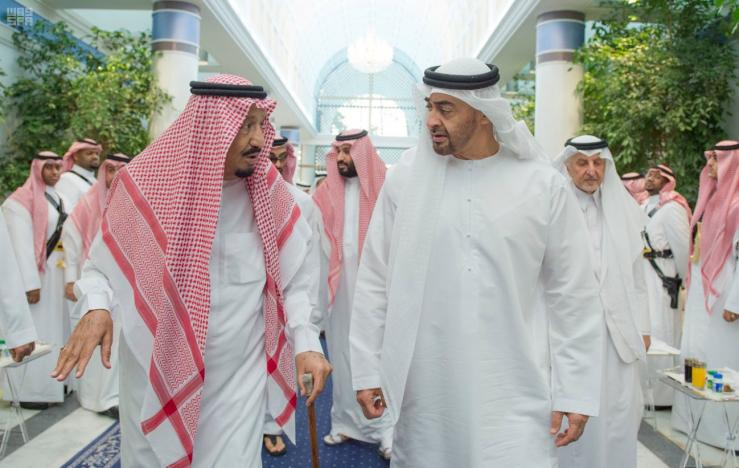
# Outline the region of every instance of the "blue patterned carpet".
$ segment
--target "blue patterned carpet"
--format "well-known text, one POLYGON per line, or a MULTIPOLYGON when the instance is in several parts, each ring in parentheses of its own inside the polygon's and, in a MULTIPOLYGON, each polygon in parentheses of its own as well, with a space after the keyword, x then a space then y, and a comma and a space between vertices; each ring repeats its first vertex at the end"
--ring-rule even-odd
MULTIPOLYGON (((375 445, 352 441, 337 446, 329 447, 322 443, 322 437, 330 431, 331 379, 328 386, 317 400, 316 411, 319 440, 319 456, 322 468, 386 468, 389 464, 379 456, 375 445)), ((113 425, 66 463, 62 468, 120 468, 120 434, 118 422, 113 425)), ((263 450, 262 457, 264 468, 310 468, 311 464, 309 432, 307 418, 307 411, 303 399, 299 400, 296 423, 297 431, 297 446, 293 445, 285 438, 288 444, 287 454, 281 457, 271 457, 263 450)))

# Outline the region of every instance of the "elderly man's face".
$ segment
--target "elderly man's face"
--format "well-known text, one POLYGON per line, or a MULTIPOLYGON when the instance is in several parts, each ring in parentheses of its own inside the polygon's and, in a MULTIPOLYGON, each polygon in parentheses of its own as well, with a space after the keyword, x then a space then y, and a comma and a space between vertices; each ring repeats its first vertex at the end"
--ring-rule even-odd
POLYGON ((272 149, 269 156, 270 161, 273 163, 280 174, 283 174, 283 171, 286 166, 287 156, 287 148, 283 146, 284 147, 277 147, 272 149))
POLYGON ((42 178, 45 184, 52 187, 59 181, 62 169, 62 165, 61 162, 55 161, 50 161, 43 165, 42 172, 42 178))
POLYGON ((652 195, 658 194, 660 191, 669 180, 660 174, 662 173, 656 168, 652 168, 648 170, 645 179, 645 189, 652 195))
POLYGON ((581 153, 577 153, 567 161, 567 169, 576 187, 582 191, 591 194, 595 192, 601 185, 603 181, 605 170, 605 161, 601 158, 599 153, 589 156, 581 153))
POLYGON ((442 155, 458 154, 463 152, 482 122, 482 113, 473 108, 463 101, 452 96, 440 93, 434 93, 426 99, 428 114, 426 122, 427 127, 431 133, 433 148, 436 153, 442 155))
POLYGON ((81 167, 89 170, 93 170, 99 167, 100 163, 100 151, 96 149, 85 149, 76 152, 73 157, 75 163, 81 167))
POLYGON ((249 176, 254 172, 258 156, 264 143, 264 134, 262 129, 262 125, 266 116, 265 111, 252 105, 243 123, 227 152, 224 168, 224 180, 231 180, 238 177, 244 178, 249 176))

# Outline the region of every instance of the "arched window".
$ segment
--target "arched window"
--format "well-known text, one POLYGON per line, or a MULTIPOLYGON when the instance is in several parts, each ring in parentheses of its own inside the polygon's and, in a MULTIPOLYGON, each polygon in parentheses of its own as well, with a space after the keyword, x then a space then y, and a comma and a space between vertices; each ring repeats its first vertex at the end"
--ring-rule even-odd
POLYGON ((344 50, 336 55, 324 68, 316 90, 316 125, 320 134, 335 134, 348 128, 361 128, 369 130, 372 135, 387 137, 405 137, 418 135, 419 124, 413 100, 413 88, 420 77, 420 73, 414 63, 404 54, 396 49, 393 62, 384 70, 375 74, 368 74, 357 71, 348 61, 344 50))

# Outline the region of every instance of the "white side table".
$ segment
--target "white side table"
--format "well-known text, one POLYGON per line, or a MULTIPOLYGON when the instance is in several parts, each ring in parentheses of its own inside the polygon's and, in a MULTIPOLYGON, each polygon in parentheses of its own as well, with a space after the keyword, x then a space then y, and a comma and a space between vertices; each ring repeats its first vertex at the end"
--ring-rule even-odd
POLYGON ((11 412, 4 418, 5 420, 2 424, 2 439, 0 442, 0 459, 4 456, 7 449, 10 434, 15 425, 19 426, 24 443, 28 443, 28 435, 20 406, 19 398, 13 381, 7 371, 8 369, 23 366, 30 362, 51 352, 51 346, 45 343, 37 342, 34 350, 31 355, 26 357, 20 362, 16 362, 10 357, 4 357, 0 358, 0 371, 7 381, 11 400, 11 412))

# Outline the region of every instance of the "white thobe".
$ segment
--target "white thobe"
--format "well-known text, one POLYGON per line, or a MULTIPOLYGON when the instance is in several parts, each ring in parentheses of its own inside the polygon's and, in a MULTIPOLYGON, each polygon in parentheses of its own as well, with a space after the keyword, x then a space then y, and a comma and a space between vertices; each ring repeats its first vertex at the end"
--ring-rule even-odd
MULTIPOLYGON (((13 379, 20 401, 29 402, 63 402, 63 384, 49 377, 57 362, 60 347, 64 344, 65 332, 68 328, 68 313, 64 299, 63 266, 64 253, 56 249, 47 259, 44 273, 40 272, 37 267, 33 239, 33 228, 31 214, 21 205, 13 199, 7 199, 3 205, 3 210, 20 271, 23 284, 23 291, 40 290, 40 301, 29 306, 39 340, 51 344, 52 352, 23 366, 9 371, 9 376, 13 379)), ((52 204, 48 200, 48 220, 46 238, 48 239, 54 231, 58 218, 58 213, 52 204)), ((59 202, 61 196, 51 187, 47 186, 45 191, 59 202)), ((4 399, 11 399, 8 387, 4 383, 4 399)), ((66 210, 67 204, 65 199, 61 198, 66 210)))
POLYGON ((3 260, 0 264, 0 275, 3 279, 0 283, 0 332, 10 349, 35 341, 38 336, 30 312, 21 275, 19 269, 14 249, 2 211, 0 209, 0 250, 3 260))
POLYGON ((446 169, 437 226, 427 234, 433 238, 419 321, 408 321, 403 314, 387 314, 388 279, 394 252, 391 242, 398 204, 414 175, 402 162, 389 172, 377 202, 363 250, 356 288, 350 340, 354 389, 393 388, 393 382, 403 382, 402 370, 393 365, 406 353, 412 354, 402 400, 398 406, 386 390, 389 408, 400 407, 393 443, 392 467, 466 467, 517 466, 550 467, 556 465, 556 452, 549 428, 552 410, 595 415, 598 410, 602 318, 588 250, 580 247, 588 242, 580 211, 562 176, 547 164, 519 159, 503 146, 498 155, 478 161, 464 161, 451 158, 446 169), (535 309, 535 289, 541 281, 549 312, 547 327, 553 371, 552 379, 541 366, 536 335, 542 319, 535 309), (418 330, 415 340, 408 338, 415 326, 418 330))
MULTIPOLYGON (((193 457, 193 467, 234 466, 261 467, 261 440, 266 402, 267 372, 264 351, 263 291, 266 279, 261 238, 257 230, 252 205, 243 181, 239 179, 224 184, 220 211, 210 260, 211 306, 204 359, 206 374, 201 401, 200 416, 193 457)), ((134 307, 134 300, 130 286, 98 234, 92 246, 90 256, 84 267, 82 277, 74 286, 84 310, 107 309, 120 316, 123 328, 120 344, 120 405, 122 440, 122 466, 160 466, 160 461, 140 429, 141 410, 148 379, 149 355, 142 356, 139 348, 130 344, 138 340, 138 334, 150 334, 134 307)), ((317 328, 309 322, 312 306, 309 295, 311 273, 304 263, 284 289, 287 320, 286 332, 296 354, 307 351, 321 352, 317 328)), ((168 447, 157 447, 166 453, 168 447)))
MULTIPOLYGON (((678 202, 669 202, 652 214, 645 228, 653 250, 660 251, 670 249, 673 253, 673 258, 655 258, 655 262, 665 276, 672 277, 678 275, 684 280, 687 272, 689 249, 689 219, 686 211, 678 202)), ((679 310, 670 307, 670 298, 659 277, 650 263, 644 258, 645 278, 650 308, 651 336, 673 347, 679 347, 682 324, 679 310)), ((655 406, 671 406, 673 399, 673 390, 665 384, 655 381, 653 385, 653 397, 655 406)), ((649 372, 664 369, 675 365, 673 356, 648 356, 649 372)), ((659 195, 653 195, 643 205, 645 212, 650 213, 658 205, 659 195)), ((646 390, 647 372, 642 373, 642 387, 646 390)))
POLYGON ((601 394, 599 415, 589 420, 580 439, 559 451, 559 467, 564 468, 636 468, 638 430, 640 423, 643 403, 640 382, 640 369, 642 362, 634 359, 635 355, 643 362, 646 356, 640 336, 649 334, 649 319, 641 258, 635 258, 632 267, 634 285, 625 285, 623 289, 613 284, 621 282, 618 266, 605 250, 609 248, 605 234, 602 208, 599 191, 592 196, 572 186, 586 221, 593 255, 593 272, 601 285, 601 299, 605 314, 618 319, 606 319, 607 338, 604 342, 603 350, 601 394), (615 306, 622 290, 630 291, 637 301, 639 314, 632 317, 628 308, 615 306), (616 327, 615 322, 630 324, 631 332, 625 341, 622 335, 623 325, 616 327))
MULTIPOLYGON (((83 377, 75 380, 75 394, 81 406, 87 410, 99 412, 104 411, 119 404, 119 395, 118 348, 113 347, 110 358, 111 370, 106 369, 101 363, 100 348, 96 348, 87 367, 83 377)), ((70 217, 65 222, 62 234, 62 242, 64 246, 65 260, 65 283, 74 283, 79 279, 81 271, 82 238, 70 217)), ((72 303, 70 318, 71 327, 73 330, 80 318, 82 311, 72 303)), ((114 323, 114 343, 119 341, 121 327, 117 319, 114 323)))
POLYGON ((74 163, 72 170, 76 173, 68 172, 64 172, 61 176, 55 188, 67 200, 69 205, 65 207, 67 212, 71 213, 77 203, 87 192, 96 181, 96 177, 94 171, 87 170, 74 163))
MULTIPOLYGON (((306 267, 311 273, 311 296, 316 305, 311 315, 310 322, 320 328, 327 311, 326 301, 321 297, 326 294, 325 287, 327 280, 325 274, 316 274, 320 271, 321 253, 322 219, 319 211, 312 198, 304 192, 293 185, 289 185, 290 191, 301 209, 301 214, 311 227, 312 233, 311 249, 306 259, 306 267)), ((265 417, 264 434, 279 435, 284 432, 267 411, 265 417)))
MULTIPOLYGON (((691 263, 691 278, 686 302, 685 317, 681 347, 681 359, 689 357, 696 358, 706 362, 708 369, 728 367, 739 371, 739 320, 731 323, 724 320, 722 316, 725 309, 739 314, 739 260, 739 228, 733 235, 734 248, 718 278, 717 284, 721 284, 721 295, 714 305, 711 315, 705 309, 704 292, 699 263, 691 263)), ((721 448, 725 447, 728 430, 724 421, 724 409, 720 404, 708 402, 706 405, 698 435, 700 441, 721 448)), ((688 403, 697 411, 698 405, 683 395, 676 393, 672 413, 672 425, 683 432, 688 432, 688 403)), ((731 421, 735 421, 739 414, 739 408, 734 404, 726 405, 731 421)))
POLYGON ((356 394, 352 386, 352 378, 350 360, 349 337, 352 307, 357 273, 359 266, 359 200, 361 187, 358 177, 344 179, 344 222, 342 248, 342 262, 339 283, 326 325, 326 338, 329 357, 333 367, 332 380, 331 434, 340 434, 358 440, 374 443, 381 443, 383 447, 390 447, 392 443, 392 420, 387 416, 373 420, 367 420, 356 400, 356 394))

